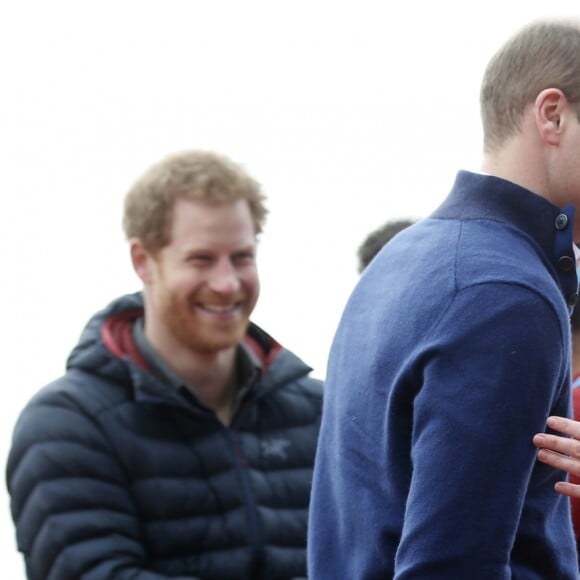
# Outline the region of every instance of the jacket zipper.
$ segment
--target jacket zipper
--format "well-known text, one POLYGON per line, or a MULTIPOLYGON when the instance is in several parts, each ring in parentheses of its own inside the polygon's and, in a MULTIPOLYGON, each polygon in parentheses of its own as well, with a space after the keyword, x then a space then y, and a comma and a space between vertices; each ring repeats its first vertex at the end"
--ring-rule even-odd
POLYGON ((251 489, 248 473, 248 466, 245 457, 239 447, 232 432, 229 428, 224 428, 225 435, 232 452, 234 459, 235 465, 241 481, 243 493, 245 509, 247 513, 248 521, 248 533, 249 543, 254 554, 253 565, 255 574, 259 569, 263 555, 263 543, 260 531, 257 508, 254 495, 251 489))

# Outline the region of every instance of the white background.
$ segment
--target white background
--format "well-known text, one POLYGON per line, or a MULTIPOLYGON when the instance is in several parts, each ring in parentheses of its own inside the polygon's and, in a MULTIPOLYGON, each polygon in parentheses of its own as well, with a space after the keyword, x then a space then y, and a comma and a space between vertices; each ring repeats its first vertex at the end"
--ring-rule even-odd
MULTIPOLYGON (((478 97, 480 79, 489 57, 513 31, 538 16, 580 16, 577 1, 397 2, 371 1, 183 0, 17 1, 0 3, 0 306, 2 378, 0 465, 4 466, 12 430, 19 410, 38 388, 63 372, 65 359, 88 318, 117 295, 138 289, 120 227, 122 199, 129 186, 152 163, 171 152, 187 148, 213 149, 234 158, 262 183, 269 200, 270 216, 258 250, 263 292, 253 320, 314 367, 316 376, 324 378, 327 352, 344 302, 357 278, 356 249, 368 232, 390 219, 425 216, 446 196, 458 168, 478 169, 481 149, 478 97)), ((16 552, 8 495, 0 491, 0 558, 3 578, 22 578, 21 557, 16 552)))

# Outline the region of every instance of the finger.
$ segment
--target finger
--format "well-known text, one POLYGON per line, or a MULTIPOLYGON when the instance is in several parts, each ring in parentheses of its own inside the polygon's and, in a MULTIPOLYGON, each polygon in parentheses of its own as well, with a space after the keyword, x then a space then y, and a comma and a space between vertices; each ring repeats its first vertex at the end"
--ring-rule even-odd
POLYGON ((570 456, 574 458, 580 459, 580 442, 574 439, 542 433, 534 435, 533 444, 540 448, 558 452, 558 453, 570 456))
POLYGON ((573 484, 568 482, 557 482, 554 487, 557 492, 569 497, 580 498, 580 485, 573 484))
POLYGON ((580 421, 577 421, 561 417, 554 416, 550 416, 547 420, 547 426, 554 430, 571 436, 575 438, 580 439, 580 421))
POLYGON ((542 448, 538 453, 538 460, 553 467, 567 472, 573 475, 580 476, 580 461, 542 448))

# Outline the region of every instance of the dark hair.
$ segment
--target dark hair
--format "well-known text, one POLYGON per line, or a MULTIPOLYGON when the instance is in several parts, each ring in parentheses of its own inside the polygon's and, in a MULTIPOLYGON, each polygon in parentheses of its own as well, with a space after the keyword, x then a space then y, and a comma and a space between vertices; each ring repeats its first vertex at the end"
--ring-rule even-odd
POLYGON ((382 248, 390 240, 397 234, 408 227, 413 225, 414 221, 407 219, 392 221, 387 222, 383 225, 370 233, 365 239, 358 249, 357 253, 359 260, 359 274, 364 270, 375 256, 382 248))

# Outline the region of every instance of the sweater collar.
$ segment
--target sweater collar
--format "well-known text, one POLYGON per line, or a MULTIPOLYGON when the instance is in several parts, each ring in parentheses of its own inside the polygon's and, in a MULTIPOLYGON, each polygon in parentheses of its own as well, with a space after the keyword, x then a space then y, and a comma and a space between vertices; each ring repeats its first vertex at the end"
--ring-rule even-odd
POLYGON ((433 218, 472 220, 483 219, 497 221, 513 226, 529 236, 540 247, 545 260, 550 266, 551 273, 558 281, 569 307, 573 307, 578 299, 578 280, 576 274, 576 261, 573 248, 574 206, 559 208, 544 198, 514 183, 495 176, 464 171, 460 171, 449 195, 446 199, 432 215, 433 218))

